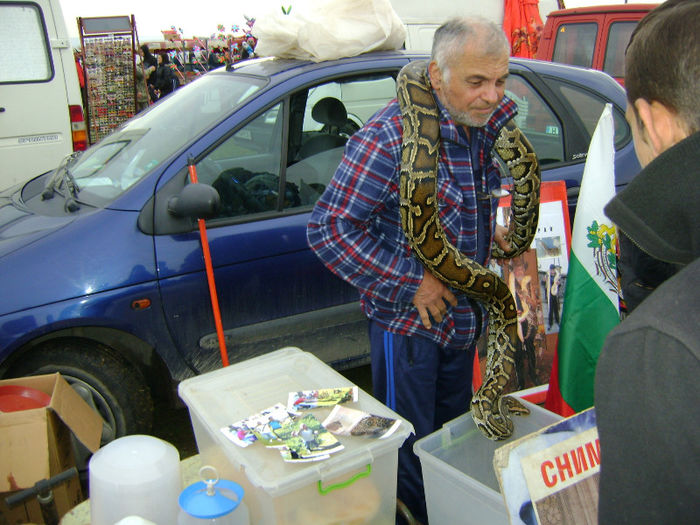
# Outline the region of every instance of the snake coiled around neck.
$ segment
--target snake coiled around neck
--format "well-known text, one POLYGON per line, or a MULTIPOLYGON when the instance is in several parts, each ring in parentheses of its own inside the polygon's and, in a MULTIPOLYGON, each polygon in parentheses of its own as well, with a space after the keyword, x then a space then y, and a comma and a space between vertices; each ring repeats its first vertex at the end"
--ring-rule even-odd
MULTIPOLYGON (((462 254, 447 238, 439 219, 437 192, 437 176, 440 141, 440 113, 434 98, 427 72, 428 61, 414 61, 403 67, 397 78, 397 93, 403 121, 402 154, 400 172, 400 205, 401 223, 411 248, 427 270, 445 283, 484 305, 490 315, 485 376, 482 385, 472 396, 471 412, 474 422, 486 437, 493 440, 507 439, 514 432, 510 413, 523 414, 529 412, 518 400, 504 392, 515 369, 515 354, 520 344, 517 333, 518 315, 514 298, 507 285, 499 275, 462 254)), ((491 252, 497 258, 513 258, 529 248, 537 229, 539 208, 540 169, 533 147, 512 120, 504 126, 493 147, 506 164, 513 179, 510 227, 506 238, 512 248, 507 252, 494 245, 491 252)))

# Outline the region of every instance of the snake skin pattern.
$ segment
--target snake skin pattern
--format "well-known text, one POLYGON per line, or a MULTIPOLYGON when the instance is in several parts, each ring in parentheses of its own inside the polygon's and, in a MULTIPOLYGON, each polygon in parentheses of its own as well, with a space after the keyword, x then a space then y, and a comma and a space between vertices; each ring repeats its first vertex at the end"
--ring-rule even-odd
MULTIPOLYGON (((514 356, 520 343, 517 334, 518 317, 515 301, 506 283, 495 273, 463 255, 449 242, 439 221, 436 184, 439 143, 439 112, 427 76, 427 61, 413 61, 400 71, 397 81, 397 93, 403 121, 403 138, 400 174, 400 209, 402 226, 413 250, 426 269, 445 283, 484 304, 490 315, 485 380, 472 399, 471 414, 477 426, 488 439, 499 440, 508 438, 513 433, 513 423, 508 414, 528 414, 528 410, 515 397, 503 395, 515 368, 514 356)), ((528 249, 536 233, 539 209, 540 167, 531 145, 512 120, 506 124, 493 147, 505 162, 513 179, 510 227, 506 237, 513 249, 506 253, 494 244, 491 255, 500 258, 515 257, 528 249)))

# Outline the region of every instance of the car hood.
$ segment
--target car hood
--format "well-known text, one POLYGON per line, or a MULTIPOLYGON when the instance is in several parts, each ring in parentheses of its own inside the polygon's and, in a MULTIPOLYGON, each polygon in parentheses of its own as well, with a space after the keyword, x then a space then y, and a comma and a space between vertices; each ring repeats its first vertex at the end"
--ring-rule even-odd
POLYGON ((15 206, 10 203, 0 206, 0 259, 35 242, 72 222, 76 218, 71 216, 61 217, 49 217, 33 213, 15 206))
POLYGON ((0 288, 3 292, 3 299, 0 303, 0 315, 79 297, 87 297, 93 294, 155 280, 155 269, 152 238, 136 229, 138 212, 104 209, 84 209, 77 213, 58 216, 35 213, 17 204, 0 205, 0 288))

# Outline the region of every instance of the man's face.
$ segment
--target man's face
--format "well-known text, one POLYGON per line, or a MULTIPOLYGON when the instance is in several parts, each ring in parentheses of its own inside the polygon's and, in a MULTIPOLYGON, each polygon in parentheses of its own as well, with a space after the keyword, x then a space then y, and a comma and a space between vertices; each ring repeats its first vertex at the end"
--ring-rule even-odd
POLYGON ((455 121, 459 124, 476 127, 482 127, 488 122, 504 96, 506 79, 508 75, 508 55, 486 56, 469 47, 465 47, 461 56, 454 60, 449 66, 449 71, 438 69, 436 62, 431 62, 429 69, 432 84, 440 100, 455 121))

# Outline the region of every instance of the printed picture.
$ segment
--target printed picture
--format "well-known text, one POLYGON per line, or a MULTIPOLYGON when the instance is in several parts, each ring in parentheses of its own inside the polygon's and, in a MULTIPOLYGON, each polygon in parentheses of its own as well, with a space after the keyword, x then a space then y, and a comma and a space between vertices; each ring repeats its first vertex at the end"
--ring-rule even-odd
POLYGON ((537 257, 544 317, 546 321, 546 334, 555 334, 559 332, 565 285, 568 268, 568 253, 569 249, 566 240, 566 226, 560 201, 542 202, 540 216, 535 242, 537 257))
POLYGON ((321 423, 312 413, 288 419, 281 428, 276 431, 276 435, 280 438, 284 445, 280 453, 285 461, 306 460, 311 458, 324 459, 331 454, 343 450, 343 446, 321 423))
POLYGON ((494 452, 494 467, 512 525, 593 525, 597 523, 598 491, 600 464, 600 448, 594 407, 552 424, 536 432, 502 446, 494 452), (565 464, 568 468, 559 468, 565 464))
POLYGON ((393 434, 400 424, 400 420, 370 414, 366 412, 338 405, 337 404, 323 423, 323 426, 332 433, 336 435, 349 436, 362 436, 383 439, 393 434))
POLYGON ((289 410, 293 411, 317 408, 324 406, 330 406, 357 401, 359 389, 356 385, 351 387, 346 387, 322 389, 304 391, 290 392, 287 405, 289 410))
POLYGON ((531 249, 517 257, 503 262, 504 278, 514 298, 518 314, 518 323, 517 327, 519 342, 515 357, 515 390, 521 390, 547 383, 551 369, 551 359, 547 354, 542 305, 537 268, 537 259, 535 251, 531 249))
POLYGON ((284 445, 277 433, 282 426, 293 417, 294 413, 287 410, 286 406, 278 402, 277 404, 251 416, 221 429, 225 436, 237 445, 242 447, 246 447, 258 441, 270 447, 280 447, 284 445))

